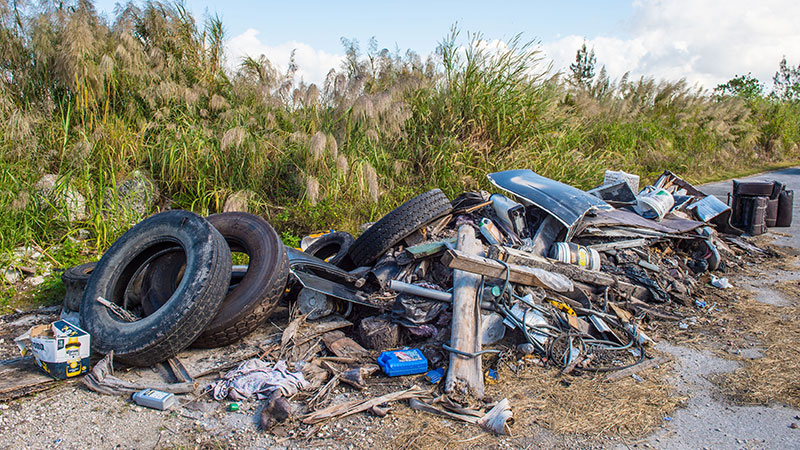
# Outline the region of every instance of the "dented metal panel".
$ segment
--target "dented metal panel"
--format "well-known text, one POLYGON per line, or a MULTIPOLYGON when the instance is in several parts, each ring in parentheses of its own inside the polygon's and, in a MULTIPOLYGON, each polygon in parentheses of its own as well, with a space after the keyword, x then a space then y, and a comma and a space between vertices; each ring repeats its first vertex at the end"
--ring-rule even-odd
POLYGON ((513 170, 489 174, 488 178, 494 185, 546 211, 569 229, 568 238, 572 235, 574 227, 587 212, 594 210, 613 210, 614 208, 606 202, 579 189, 539 175, 528 169, 522 170, 513 170))

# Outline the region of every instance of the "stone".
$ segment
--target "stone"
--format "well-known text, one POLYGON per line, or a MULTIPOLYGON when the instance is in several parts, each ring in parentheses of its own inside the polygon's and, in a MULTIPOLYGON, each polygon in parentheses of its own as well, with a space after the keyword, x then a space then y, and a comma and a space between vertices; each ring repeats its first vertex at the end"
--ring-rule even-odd
POLYGON ((112 188, 108 188, 105 193, 103 201, 104 208, 108 210, 117 210, 121 209, 126 212, 135 215, 139 218, 147 216, 156 202, 159 196, 159 192, 154 182, 146 175, 138 170, 134 170, 129 177, 117 185, 116 196, 112 188))
POLYGON ((256 196, 253 192, 248 190, 240 190, 230 195, 226 200, 223 207, 223 212, 249 212, 248 206, 249 202, 256 196))
POLYGON ((54 208, 60 216, 70 222, 87 220, 88 216, 86 212, 86 201, 83 195, 69 183, 69 180, 62 178, 55 174, 46 174, 41 177, 34 186, 35 197, 39 200, 42 207, 54 208))

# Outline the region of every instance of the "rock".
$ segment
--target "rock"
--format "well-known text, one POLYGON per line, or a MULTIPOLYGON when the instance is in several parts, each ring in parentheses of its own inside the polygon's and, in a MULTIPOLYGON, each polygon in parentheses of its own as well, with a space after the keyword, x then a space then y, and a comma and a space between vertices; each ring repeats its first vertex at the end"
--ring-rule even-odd
POLYGON ((248 212, 248 204, 255 196, 254 192, 247 190, 240 190, 230 195, 226 200, 223 207, 223 212, 248 212))
POLYGON ((387 315, 382 315, 365 318, 360 323, 358 329, 360 340, 363 345, 368 348, 377 350, 397 347, 400 341, 400 330, 399 325, 392 323, 390 319, 387 315))
POLYGON ((16 270, 12 269, 6 269, 3 274, 3 277, 6 282, 10 284, 14 284, 15 283, 19 280, 20 276, 18 272, 16 270))
POLYGON ((86 212, 86 201, 83 195, 70 185, 69 180, 63 178, 59 179, 58 175, 52 174, 46 174, 41 177, 34 186, 36 197, 40 200, 43 207, 55 208, 62 217, 65 211, 67 213, 65 219, 71 222, 76 221, 84 221, 88 219, 86 212))
POLYGON ((139 170, 134 170, 127 179, 117 185, 116 193, 110 188, 106 190, 103 201, 103 206, 108 210, 116 210, 121 209, 129 213, 134 214, 140 218, 147 216, 156 202, 159 196, 159 192, 153 181, 139 170))
POLYGON ((14 198, 11 204, 11 209, 16 211, 20 211, 25 209, 29 203, 30 199, 30 194, 26 191, 20 191, 14 198))

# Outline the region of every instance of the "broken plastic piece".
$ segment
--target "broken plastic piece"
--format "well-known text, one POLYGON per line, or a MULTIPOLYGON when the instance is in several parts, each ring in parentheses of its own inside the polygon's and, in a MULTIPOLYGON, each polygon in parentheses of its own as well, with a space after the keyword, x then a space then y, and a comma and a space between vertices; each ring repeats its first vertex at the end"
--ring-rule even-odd
POLYGON ((504 398, 488 412, 483 417, 478 420, 478 425, 488 431, 501 435, 507 434, 507 422, 513 416, 508 399, 504 398))
POLYGON ((713 275, 712 276, 711 284, 716 287, 721 289, 725 289, 732 288, 733 286, 728 280, 726 277, 723 277, 719 278, 713 275))
POLYGON ((439 368, 426 372, 426 376, 431 383, 433 384, 437 384, 444 376, 445 371, 444 368, 439 368))

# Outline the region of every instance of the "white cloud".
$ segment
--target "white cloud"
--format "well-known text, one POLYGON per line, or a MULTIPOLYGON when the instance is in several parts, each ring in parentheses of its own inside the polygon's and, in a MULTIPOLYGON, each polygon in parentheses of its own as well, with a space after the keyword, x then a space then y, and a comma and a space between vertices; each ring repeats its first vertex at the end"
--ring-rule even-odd
POLYGON ((295 50, 295 62, 299 68, 296 75, 298 81, 302 79, 308 84, 315 83, 320 87, 331 68, 340 68, 344 55, 331 54, 320 50, 316 50, 307 44, 295 41, 289 41, 273 46, 265 44, 258 38, 259 30, 249 29, 242 33, 228 40, 226 54, 228 66, 232 69, 238 67, 243 58, 248 56, 256 58, 263 54, 279 71, 283 72, 287 71, 291 53, 295 50))
MULTIPOLYGON (((587 39, 587 45, 595 49, 598 68, 604 64, 611 78, 618 78, 630 70, 632 77, 645 76, 674 80, 682 78, 710 89, 736 75, 750 72, 771 88, 771 80, 781 58, 786 54, 789 64, 796 65, 800 63, 800 27, 795 26, 800 13, 800 2, 772 0, 757 2, 738 0, 722 2, 710 0, 684 1, 680 0, 642 1, 634 2, 634 12, 623 28, 626 38, 599 36, 587 39)), ((580 36, 570 35, 542 45, 546 53, 553 60, 555 69, 567 70, 584 38, 580 36)))

